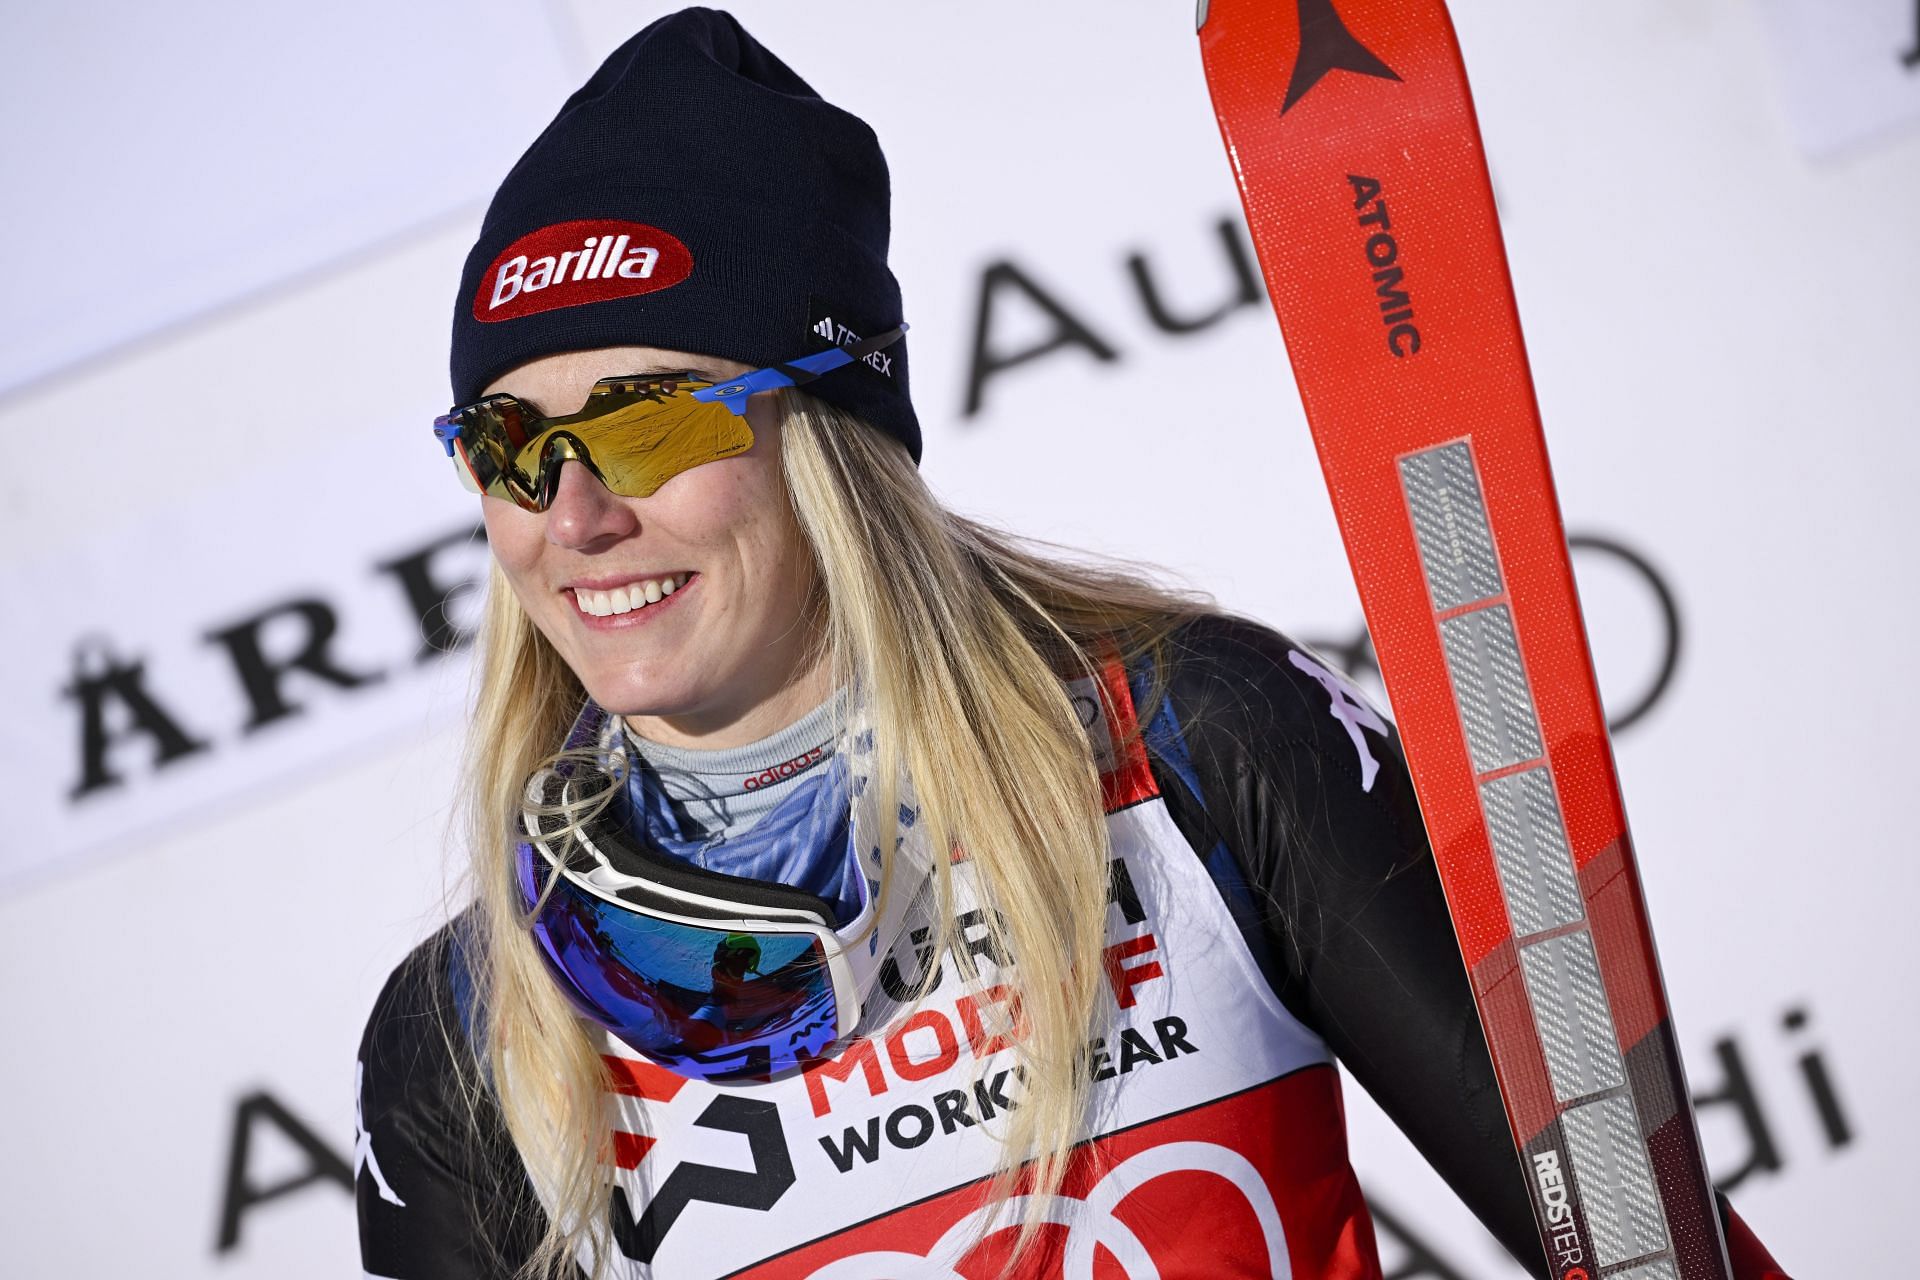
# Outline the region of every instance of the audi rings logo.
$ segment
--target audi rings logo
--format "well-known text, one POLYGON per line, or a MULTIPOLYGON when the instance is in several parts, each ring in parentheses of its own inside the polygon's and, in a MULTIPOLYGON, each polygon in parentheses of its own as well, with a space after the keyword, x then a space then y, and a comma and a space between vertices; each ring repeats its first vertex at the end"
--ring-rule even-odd
MULTIPOLYGON (((1065 1229, 1061 1273, 1063 1280, 1094 1280, 1096 1258, 1103 1249, 1128 1280, 1148 1280, 1169 1273, 1169 1259, 1156 1259, 1136 1233, 1116 1213, 1119 1204, 1158 1178, 1177 1173, 1213 1173, 1237 1191, 1258 1222, 1267 1261, 1266 1273, 1278 1280, 1292 1280, 1284 1225, 1274 1198, 1256 1169, 1244 1156, 1220 1144, 1183 1140, 1149 1148, 1113 1165, 1081 1200, 1059 1195, 1045 1198, 1041 1221, 1065 1229)), ((1016 1224, 1024 1219, 1033 1198, 1019 1195, 998 1206, 979 1209, 955 1222, 923 1256, 895 1250, 878 1250, 842 1258, 812 1272, 808 1280, 891 1280, 906 1273, 930 1280, 968 1280, 958 1265, 989 1223, 1016 1224)))

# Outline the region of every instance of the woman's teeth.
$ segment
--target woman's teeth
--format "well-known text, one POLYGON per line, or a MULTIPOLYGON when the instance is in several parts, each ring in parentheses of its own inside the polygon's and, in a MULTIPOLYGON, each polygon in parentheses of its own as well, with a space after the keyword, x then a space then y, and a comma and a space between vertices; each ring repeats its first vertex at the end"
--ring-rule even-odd
POLYGON ((606 591, 599 591, 577 588, 574 592, 577 606, 581 612, 598 617, 603 617, 627 613, 658 601, 686 584, 692 574, 679 574, 656 580, 638 582, 606 591))

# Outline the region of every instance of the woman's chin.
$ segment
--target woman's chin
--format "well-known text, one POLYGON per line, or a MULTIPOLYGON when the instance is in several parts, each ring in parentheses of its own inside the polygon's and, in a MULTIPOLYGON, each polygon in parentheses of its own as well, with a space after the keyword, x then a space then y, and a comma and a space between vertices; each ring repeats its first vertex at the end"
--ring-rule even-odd
POLYGON ((670 688, 666 682, 635 679, 630 671, 582 681, 593 701, 607 712, 622 716, 670 717, 683 713, 698 702, 692 691, 681 688, 676 683, 670 688))

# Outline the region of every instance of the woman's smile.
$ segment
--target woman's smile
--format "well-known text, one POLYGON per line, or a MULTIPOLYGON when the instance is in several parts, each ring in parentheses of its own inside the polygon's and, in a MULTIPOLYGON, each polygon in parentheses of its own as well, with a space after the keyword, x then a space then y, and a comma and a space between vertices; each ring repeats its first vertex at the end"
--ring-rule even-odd
POLYGON ((699 577, 689 570, 670 574, 614 580, 608 585, 573 584, 561 590, 572 599, 578 620, 589 629, 606 630, 636 626, 659 615, 665 606, 679 602, 699 577))

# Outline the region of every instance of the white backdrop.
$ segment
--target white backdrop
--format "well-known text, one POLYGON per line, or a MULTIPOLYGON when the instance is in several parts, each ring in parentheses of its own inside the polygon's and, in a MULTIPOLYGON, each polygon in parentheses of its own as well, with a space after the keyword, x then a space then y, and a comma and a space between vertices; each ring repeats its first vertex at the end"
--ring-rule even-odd
MULTIPOLYGON (((350 1194, 354 1044, 379 982, 444 912, 447 800, 467 669, 425 641, 471 615, 471 594, 423 622, 423 605, 482 568, 471 509, 426 434, 446 402, 445 341, 460 264, 490 187, 597 60, 664 7, 599 0, 328 6, 324 22, 224 0, 3 12, 0 38, 23 73, 0 85, 8 286, 0 291, 0 567, 0 769, 11 818, 0 826, 0 1087, 13 1102, 0 1175, 0 1276, 319 1277, 357 1270, 350 1194)), ((1906 0, 1624 0, 1549 7, 1456 0, 1569 529, 1639 555, 1671 593, 1681 626, 1674 678, 1616 744, 1674 1004, 1713 1166, 1772 1249, 1801 1276, 1870 1274, 1894 1260, 1915 1140, 1915 851, 1905 804, 1917 765, 1911 477, 1917 469, 1911 299, 1920 293, 1920 13, 1906 0)), ((1221 236, 1241 234, 1184 0, 736 3, 734 12, 826 95, 870 119, 888 149, 929 481, 955 506, 1032 534, 1162 563, 1231 604, 1336 652, 1359 636, 1359 611, 1270 310, 1243 296, 1221 236), (989 365, 1051 336, 1028 289, 1041 290, 1096 332, 1111 358, 1072 346, 982 377, 975 322, 990 292, 989 365), (1142 304, 1142 273, 1172 316, 1212 322, 1171 333, 1142 304)), ((1488 1280, 1518 1274, 1356 1089, 1351 1092, 1355 1162, 1380 1212, 1390 1274, 1488 1280)), ((1578 553, 1603 684, 1616 714, 1645 701, 1673 648, 1654 589, 1616 552, 1578 553)))

